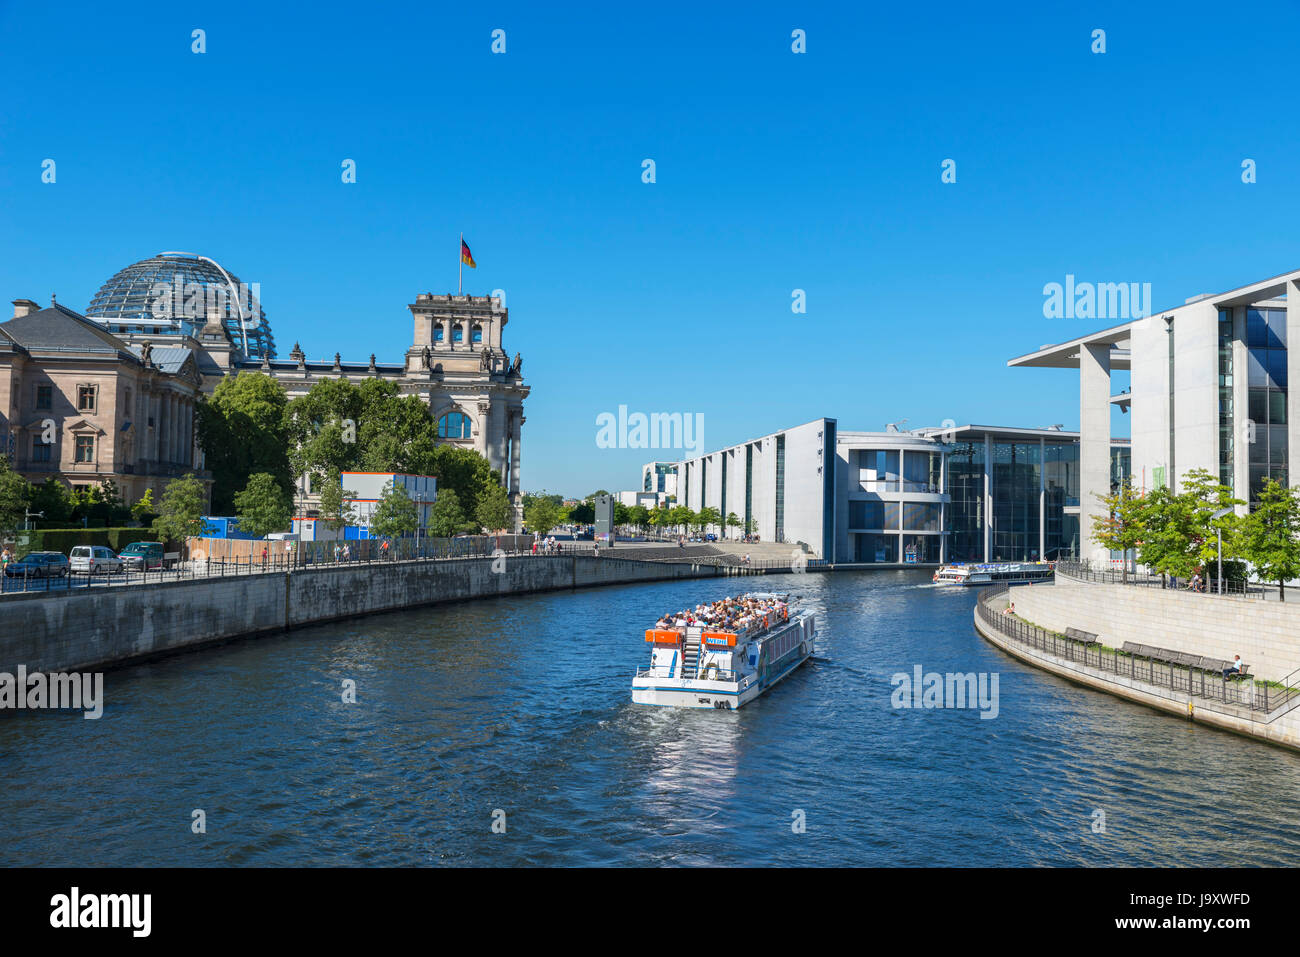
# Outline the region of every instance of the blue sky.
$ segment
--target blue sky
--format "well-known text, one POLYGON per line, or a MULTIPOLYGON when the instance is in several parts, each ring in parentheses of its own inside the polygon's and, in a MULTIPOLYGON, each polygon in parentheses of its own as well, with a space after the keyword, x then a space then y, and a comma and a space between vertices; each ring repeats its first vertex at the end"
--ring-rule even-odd
POLYGON ((0 4, 0 294, 83 307, 116 269, 165 249, 212 255, 247 281, 257 281, 282 355, 298 340, 310 357, 397 360, 411 341, 409 304, 417 293, 455 291, 457 236, 463 230, 480 267, 466 272, 466 292, 506 291, 511 314, 505 348, 522 353, 531 392, 524 435, 524 487, 576 494, 635 486, 640 463, 675 453, 596 447, 597 415, 629 411, 703 413, 705 447, 714 448, 828 414, 846 430, 943 422, 1077 426, 1077 376, 1058 370, 1007 370, 1006 358, 1115 323, 1042 316, 1046 282, 1150 282, 1156 309, 1300 266, 1295 229, 1300 163, 1287 39, 1300 27, 1295 4, 1253 4, 1248 14, 1209 4, 1024 5, 995 12, 972 5, 745 4, 717 13, 698 5, 372 5, 322 3, 290 13, 265 4, 0 4), (807 31, 807 54, 790 52, 793 29, 807 31), (807 314, 790 312, 793 289, 806 290, 807 314), (941 162, 956 160, 957 183, 940 183, 941 162), (343 159, 357 161, 357 183, 340 182, 343 159), (43 159, 57 161, 57 183, 41 183, 43 159), (207 53, 190 52, 194 28, 206 30, 207 53), (489 52, 495 28, 506 30, 506 54, 489 52), (1106 53, 1091 53, 1093 29, 1106 30, 1106 53), (1245 158, 1256 160, 1258 182, 1240 181, 1245 158), (641 182, 644 158, 656 161, 656 183, 641 182))

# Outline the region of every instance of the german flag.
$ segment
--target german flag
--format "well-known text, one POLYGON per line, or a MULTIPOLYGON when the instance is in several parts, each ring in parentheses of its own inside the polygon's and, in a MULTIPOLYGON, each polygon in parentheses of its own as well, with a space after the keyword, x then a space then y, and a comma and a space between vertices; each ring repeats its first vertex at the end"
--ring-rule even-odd
POLYGON ((471 268, 476 268, 476 264, 473 258, 469 247, 462 238, 461 241, 460 259, 461 263, 467 265, 471 268))

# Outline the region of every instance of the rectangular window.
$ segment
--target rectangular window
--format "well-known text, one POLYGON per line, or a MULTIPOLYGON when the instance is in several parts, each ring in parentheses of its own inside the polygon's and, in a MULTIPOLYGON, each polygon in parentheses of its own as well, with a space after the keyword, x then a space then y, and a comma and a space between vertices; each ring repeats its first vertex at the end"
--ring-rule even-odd
POLYGON ((47 463, 51 461, 52 455, 52 444, 42 441, 41 435, 34 435, 32 438, 31 461, 34 463, 47 463))
POLYGON ((92 385, 82 385, 78 387, 78 410, 82 412, 94 412, 96 408, 96 387, 92 385))
POLYGON ((52 408, 52 386, 48 385, 38 385, 36 388, 36 408, 39 410, 47 410, 52 408))
POLYGON ((93 463, 95 459, 95 440, 93 436, 77 436, 76 441, 76 462, 81 463, 93 463))
POLYGON ((880 501, 849 501, 849 528, 854 529, 884 529, 888 527, 885 523, 885 503, 880 501))

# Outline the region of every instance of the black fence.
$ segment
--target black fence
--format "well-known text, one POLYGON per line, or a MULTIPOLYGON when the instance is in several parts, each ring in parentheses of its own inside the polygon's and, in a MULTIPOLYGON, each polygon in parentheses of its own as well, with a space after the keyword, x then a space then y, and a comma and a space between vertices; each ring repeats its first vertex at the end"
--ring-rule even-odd
POLYGON ((1153 574, 1145 570, 1130 570, 1126 575, 1123 570, 1111 567, 1094 565, 1086 560, 1062 560, 1055 562, 1056 572, 1081 581, 1128 585, 1186 591, 1191 593, 1222 594, 1238 597, 1266 600, 1275 600, 1278 596, 1277 586, 1249 582, 1239 579, 1224 579, 1220 593, 1218 580, 1212 576, 1192 579, 1153 574))
POLYGON ((1253 720, 1270 721, 1300 702, 1300 670, 1276 683, 1248 677, 1225 678, 1221 672, 1188 668, 1086 643, 1023 621, 1008 612, 1006 605, 1007 585, 982 590, 977 601, 977 613, 984 624, 1004 637, 1063 659, 1164 689, 1184 692, 1208 702, 1226 704, 1248 709, 1253 720))
MULTIPOLYGON (((589 542, 557 542, 555 549, 533 552, 532 547, 505 548, 492 542, 432 540, 428 545, 408 543, 387 552, 377 548, 358 555, 307 550, 291 553, 269 550, 266 555, 218 560, 178 561, 161 568, 149 569, 125 567, 119 572, 75 572, 65 568, 48 577, 3 576, 0 580, 0 594, 44 593, 63 596, 90 588, 137 586, 171 582, 258 575, 315 568, 362 567, 396 563, 429 562, 506 557, 515 560, 542 560, 558 557, 594 557, 602 561, 647 564, 689 564, 714 568, 725 574, 740 575, 798 571, 791 559, 745 563, 737 556, 693 556, 689 551, 667 558, 639 558, 632 549, 620 554, 619 548, 598 547, 589 542)), ((809 559, 808 569, 826 565, 821 559, 809 559)))

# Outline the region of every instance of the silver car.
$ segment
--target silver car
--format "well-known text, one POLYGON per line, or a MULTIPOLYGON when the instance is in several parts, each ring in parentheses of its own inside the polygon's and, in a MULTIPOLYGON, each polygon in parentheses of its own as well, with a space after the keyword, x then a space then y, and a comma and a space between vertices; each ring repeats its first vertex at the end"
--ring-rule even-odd
POLYGON ((77 573, 121 573, 124 569, 124 563, 110 548, 103 546, 76 546, 71 550, 69 558, 71 571, 77 573))

